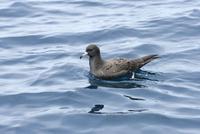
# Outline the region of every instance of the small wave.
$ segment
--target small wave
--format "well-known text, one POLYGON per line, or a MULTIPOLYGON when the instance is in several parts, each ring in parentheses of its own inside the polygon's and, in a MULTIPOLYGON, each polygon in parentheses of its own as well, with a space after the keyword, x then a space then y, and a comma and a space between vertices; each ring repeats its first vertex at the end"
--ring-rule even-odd
POLYGON ((178 17, 162 19, 157 19, 149 21, 144 23, 144 28, 148 28, 147 29, 150 33, 150 31, 154 32, 154 34, 159 35, 161 36, 157 38, 159 38, 169 40, 185 40, 190 37, 194 38, 195 37, 199 37, 200 33, 197 29, 199 29, 200 27, 199 23, 198 25, 199 18, 192 18, 189 16, 178 16, 178 17))
POLYGON ((8 7, 9 8, 0 9, 0 17, 23 17, 32 15, 32 12, 33 14, 36 9, 37 11, 37 8, 33 7, 27 3, 19 2, 15 2, 8 7))
POLYGON ((73 65, 67 64, 65 65, 52 67, 51 69, 45 72, 41 73, 37 79, 31 83, 31 86, 45 86, 56 85, 61 84, 66 82, 64 81, 76 80, 78 80, 84 77, 81 75, 83 70, 81 72, 81 68, 75 66, 73 65), (70 73, 75 72, 72 74, 70 73))
POLYGON ((81 7, 105 7, 105 4, 104 4, 100 2, 96 2, 92 1, 94 2, 90 1, 72 1, 74 2, 69 2, 69 4, 72 4, 77 5, 81 7))
POLYGON ((194 10, 190 11, 190 15, 189 13, 190 16, 200 18, 200 10, 198 9, 192 9, 194 10))

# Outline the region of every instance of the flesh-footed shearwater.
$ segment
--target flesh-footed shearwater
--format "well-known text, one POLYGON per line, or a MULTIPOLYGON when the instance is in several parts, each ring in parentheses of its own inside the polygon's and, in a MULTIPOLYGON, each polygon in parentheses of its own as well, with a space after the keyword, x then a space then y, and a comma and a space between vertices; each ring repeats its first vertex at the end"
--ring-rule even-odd
POLYGON ((157 55, 150 55, 135 59, 126 59, 122 58, 116 59, 104 60, 102 59, 99 47, 93 44, 92 44, 88 46, 87 45, 86 51, 81 57, 80 55, 80 59, 84 56, 89 56, 89 59, 90 73, 96 77, 101 79, 110 80, 114 79, 119 78, 128 74, 135 72, 148 63, 155 59, 159 58, 159 56, 157 55))

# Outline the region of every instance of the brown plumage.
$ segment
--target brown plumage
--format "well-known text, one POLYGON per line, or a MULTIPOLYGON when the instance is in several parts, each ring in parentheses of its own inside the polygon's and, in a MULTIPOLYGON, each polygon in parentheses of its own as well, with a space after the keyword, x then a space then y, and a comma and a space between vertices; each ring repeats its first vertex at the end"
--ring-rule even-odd
MULTIPOLYGON (((121 58, 117 59, 104 60, 101 58, 100 49, 95 45, 90 45, 86 48, 86 53, 84 54, 89 56, 90 73, 94 75, 95 77, 103 79, 111 79, 120 77, 125 75, 131 72, 134 72, 138 70, 145 65, 155 59, 159 58, 158 55, 150 55, 146 56, 136 59, 125 59, 121 58)), ((83 56, 79 57, 82 58, 83 56)))

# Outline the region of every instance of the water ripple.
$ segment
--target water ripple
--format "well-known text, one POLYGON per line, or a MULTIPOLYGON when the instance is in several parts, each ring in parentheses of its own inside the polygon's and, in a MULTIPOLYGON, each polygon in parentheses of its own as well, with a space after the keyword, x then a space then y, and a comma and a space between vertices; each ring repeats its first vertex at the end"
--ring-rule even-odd
POLYGON ((200 114, 199 68, 200 52, 200 22, 200 2, 197 0, 167 0, 163 1, 135 0, 102 1, 98 0, 94 1, 90 0, 67 0, 69 1, 57 0, 50 1, 42 0, 39 1, 33 0, 27 1, 2 1, 0 7, 0 52, 0 88, 0 116, 1 120, 0 125, 0 134, 17 133, 24 134, 28 133, 61 134, 77 134, 81 133, 86 134, 92 133, 99 134, 105 133, 114 134, 123 133, 130 134, 134 133, 139 134, 153 134, 157 133, 162 134, 168 133, 177 134, 199 134, 200 114), (128 80, 108 81, 88 78, 89 64, 87 58, 80 60, 79 57, 89 43, 95 43, 99 45, 102 51, 102 58, 122 57, 131 59, 150 54, 159 54, 160 58, 144 66, 140 71, 136 73, 136 77, 128 80))

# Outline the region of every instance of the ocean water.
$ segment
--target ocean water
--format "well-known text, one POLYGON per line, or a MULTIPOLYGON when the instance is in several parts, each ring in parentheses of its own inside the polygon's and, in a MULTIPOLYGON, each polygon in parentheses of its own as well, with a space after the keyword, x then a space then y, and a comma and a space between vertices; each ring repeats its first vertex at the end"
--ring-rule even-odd
POLYGON ((123 134, 200 134, 200 0, 194 0, 104 0, 1 0, 0 5, 0 124, 0 134, 7 134, 123 134), (100 47, 104 58, 122 57, 127 58, 135 58, 150 54, 158 54, 162 57, 154 61, 143 67, 141 71, 137 73, 135 79, 118 81, 109 81, 95 80, 88 77, 89 66, 87 58, 79 59, 80 54, 85 51, 85 47, 91 43, 95 43, 100 47))

